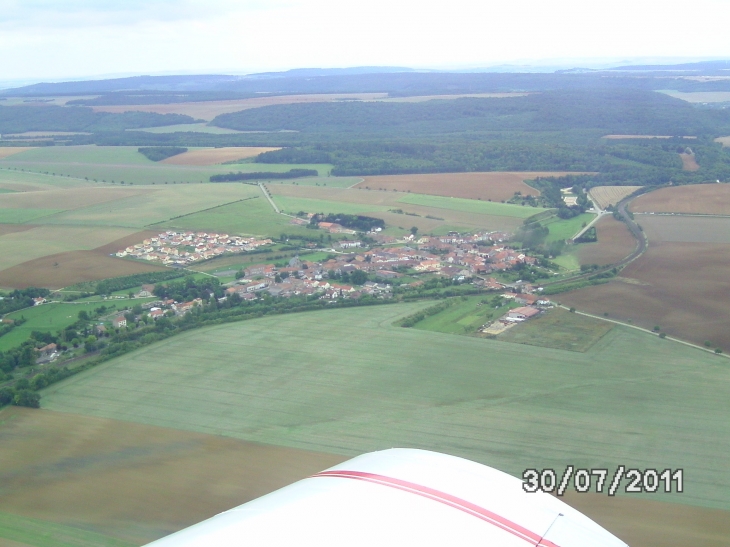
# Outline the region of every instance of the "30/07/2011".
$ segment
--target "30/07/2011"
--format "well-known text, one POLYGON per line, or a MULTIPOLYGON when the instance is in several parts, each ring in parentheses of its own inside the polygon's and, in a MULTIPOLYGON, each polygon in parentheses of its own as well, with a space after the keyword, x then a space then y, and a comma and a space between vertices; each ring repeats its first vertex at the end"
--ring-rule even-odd
MULTIPOLYGON (((569 465, 562 474, 548 468, 540 470, 534 469, 526 469, 523 473, 523 490, 529 493, 540 492, 555 493, 559 496, 563 495, 572 481, 575 491, 582 493, 590 492, 595 485, 595 493, 603 493, 606 480, 609 475, 609 469, 577 469, 569 465)), ((661 471, 650 468, 644 470, 636 469, 628 469, 624 466, 619 466, 613 474, 607 492, 608 496, 614 496, 620 487, 621 482, 624 477, 627 481, 624 492, 629 493, 654 493, 659 492, 670 493, 674 492, 680 493, 684 492, 683 469, 665 469, 661 471)))

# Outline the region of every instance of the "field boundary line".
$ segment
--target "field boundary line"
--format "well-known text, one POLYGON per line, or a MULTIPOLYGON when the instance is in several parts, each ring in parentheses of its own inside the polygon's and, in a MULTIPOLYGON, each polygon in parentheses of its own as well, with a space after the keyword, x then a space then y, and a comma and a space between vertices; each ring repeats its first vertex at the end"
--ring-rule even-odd
POLYGON ((357 182, 345 188, 347 189, 351 189, 355 186, 362 183, 363 182, 365 182, 365 179, 363 178, 359 178, 361 179, 357 182))
MULTIPOLYGON (((638 330, 648 334, 659 336, 656 332, 631 324, 588 313, 575 310, 573 313, 593 318, 638 330)), ((714 350, 666 335, 664 339, 672 341, 721 357, 730 358, 730 355, 722 353, 718 354, 714 352, 714 350)), ((570 312, 570 308, 561 304, 556 305, 570 312)))

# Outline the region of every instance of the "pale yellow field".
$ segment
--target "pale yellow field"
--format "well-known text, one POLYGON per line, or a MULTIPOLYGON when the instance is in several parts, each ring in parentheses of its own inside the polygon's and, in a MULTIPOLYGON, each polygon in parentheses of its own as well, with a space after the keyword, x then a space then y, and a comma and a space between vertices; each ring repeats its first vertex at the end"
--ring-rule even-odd
MULTIPOLYGON (((616 140, 629 139, 669 139, 674 138, 673 136, 661 135, 632 135, 613 134, 604 136, 601 138, 608 139, 616 140)), ((696 136, 682 136, 683 139, 696 139, 696 136)))
POLYGON ((664 93, 673 97, 692 103, 705 103, 730 102, 730 92, 725 91, 703 92, 691 92, 669 91, 661 91, 664 93))
POLYGON ((601 209, 605 209, 610 204, 615 205, 622 199, 642 187, 640 186, 598 186, 600 187, 595 187, 590 190, 590 195, 601 209))
POLYGON ((412 97, 396 97, 380 99, 376 99, 377 102, 423 102, 433 100, 449 100, 463 98, 505 98, 526 96, 530 94, 525 92, 507 92, 503 93, 482 93, 466 94, 444 95, 410 96, 412 97))
POLYGON ((349 94, 320 94, 276 96, 266 96, 247 99, 220 101, 190 102, 186 103, 145 105, 128 105, 96 106, 92 108, 97 111, 120 113, 130 111, 152 112, 161 114, 174 113, 181 114, 208 121, 222 114, 273 105, 284 104, 292 104, 318 102, 328 102, 338 100, 370 100, 387 97, 387 93, 351 93, 349 94))
POLYGON ((721 143, 724 147, 730 147, 730 136, 726 136, 724 137, 720 137, 715 139, 715 142, 721 143))
POLYGON ((31 149, 33 147, 0 147, 0 159, 22 152, 26 151, 31 149))
POLYGON ((262 153, 281 149, 274 147, 223 147, 221 148, 210 148, 191 150, 187 152, 170 157, 160 162, 165 164, 180 165, 205 166, 254 157, 262 153))

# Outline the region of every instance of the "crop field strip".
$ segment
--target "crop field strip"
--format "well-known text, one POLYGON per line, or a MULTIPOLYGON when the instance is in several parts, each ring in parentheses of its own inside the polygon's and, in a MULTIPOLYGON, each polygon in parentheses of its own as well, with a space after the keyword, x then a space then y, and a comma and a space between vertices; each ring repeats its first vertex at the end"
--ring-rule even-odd
POLYGON ((655 242, 702 243, 730 244, 730 217, 663 215, 636 215, 636 220, 644 230, 651 244, 655 242))
POLYGON ((523 182, 537 177, 560 176, 579 173, 555 172, 483 172, 481 173, 449 173, 429 174, 368 176, 355 187, 360 189, 369 188, 375 190, 381 189, 451 197, 497 201, 509 200, 518 191, 525 195, 539 196, 541 192, 523 182))
POLYGON ((681 502, 705 507, 730 508, 729 485, 722 470, 730 466, 730 425, 726 419, 730 397, 730 370, 715 357, 631 329, 615 328, 585 353, 581 353, 393 327, 392 321, 422 307, 423 303, 273 317, 192 332, 119 358, 44 391, 45 408, 231 436, 253 441, 348 455, 391 446, 413 446, 452 453, 486 463, 517 475, 528 467, 564 467, 567 462, 580 466, 686 467, 693 472, 681 502))
POLYGON ((611 205, 615 205, 624 198, 640 188, 640 186, 598 186, 590 189, 590 196, 602 210, 611 205))
POLYGON ((7 535, 8 513, 13 513, 10 525, 36 539, 31 533, 44 531, 54 534, 43 543, 27 541, 31 545, 41 547, 118 547, 144 544, 303 478, 342 461, 340 456, 246 442, 234 439, 113 420, 56 412, 38 411, 9 407, 0 411, 0 439, 13 438, 13 443, 0 443, 0 478, 4 495, 0 497, 0 546, 7 535), (59 532, 71 533, 68 544, 59 532))
POLYGON ((281 149, 280 148, 264 147, 224 147, 220 148, 208 148, 192 149, 180 154, 165 159, 160 162, 161 164, 176 165, 206 166, 255 157, 262 153, 281 149))

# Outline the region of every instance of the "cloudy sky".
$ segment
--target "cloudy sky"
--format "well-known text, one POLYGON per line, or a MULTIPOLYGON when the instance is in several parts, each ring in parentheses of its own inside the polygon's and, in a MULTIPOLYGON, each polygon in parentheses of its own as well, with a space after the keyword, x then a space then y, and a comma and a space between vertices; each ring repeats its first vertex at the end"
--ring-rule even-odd
POLYGON ((587 0, 359 0, 0 0, 0 80, 53 80, 119 74, 198 73, 244 73, 306 67, 337 67, 379 65, 437 68, 481 67, 504 63, 523 63, 549 59, 580 65, 579 59, 612 61, 635 58, 730 58, 730 41, 726 24, 730 19, 730 0, 611 0, 597 3, 587 0))

